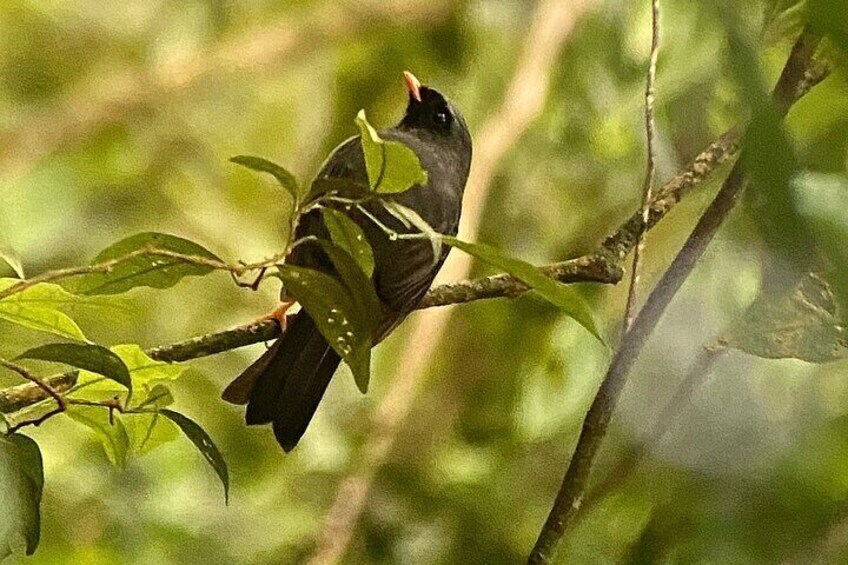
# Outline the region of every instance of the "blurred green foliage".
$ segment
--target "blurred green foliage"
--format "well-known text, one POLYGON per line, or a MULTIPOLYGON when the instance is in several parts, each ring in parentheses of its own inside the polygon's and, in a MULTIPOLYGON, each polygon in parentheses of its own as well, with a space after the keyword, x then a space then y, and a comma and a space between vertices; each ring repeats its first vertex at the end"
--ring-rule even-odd
MULTIPOLYGON (((124 3, 5 0, 0 6, 0 247, 16 251, 27 274, 86 262, 113 242, 140 232, 166 232, 199 242, 226 261, 253 260, 275 253, 287 239, 289 200, 274 182, 227 162, 234 155, 259 154, 291 168, 297 178, 310 178, 330 150, 356 130, 352 118, 364 107, 376 127, 389 126, 401 115, 406 95, 399 73, 407 68, 452 97, 475 133, 500 101, 525 41, 534 6, 522 1, 390 2, 167 0, 124 3)), ((513 563, 523 561, 552 503, 582 419, 608 361, 608 351, 573 321, 540 299, 477 302, 457 309, 387 464, 379 470, 345 563, 513 563)), ((341 480, 360 462, 372 411, 404 364, 404 328, 375 351, 371 391, 362 397, 347 374, 335 379, 302 445, 284 457, 268 430, 245 428, 242 411, 219 401, 220 389, 263 349, 259 346, 195 362, 171 387, 177 408, 205 426, 230 465, 231 501, 226 507, 201 458, 187 442, 171 442, 117 469, 85 431, 64 416, 27 431, 42 447, 45 477, 41 544, 32 563, 299 563, 310 555, 341 480)), ((768 360, 735 351, 726 354, 662 443, 612 495, 588 507, 558 554, 557 563, 679 562, 754 563, 799 562, 844 563, 848 544, 838 528, 848 517, 848 361, 816 365, 793 359, 768 360)), ((485 208, 479 239, 533 263, 552 262, 590 250, 638 206, 644 166, 642 96, 649 41, 649 4, 606 0, 581 19, 558 59, 544 111, 500 164, 485 208)), ((657 100, 659 179, 669 178, 726 128, 751 116, 752 97, 734 70, 740 55, 728 42, 727 17, 752 44, 765 80, 773 85, 806 12, 792 2, 764 0, 728 4, 724 15, 709 3, 664 0, 657 100)), ((764 274, 794 270, 794 259, 764 239, 756 209, 749 200, 729 221, 668 311, 636 367, 595 472, 597 484, 651 422, 701 347, 723 335, 765 286, 764 274)), ((837 55, 833 75, 792 108, 784 127, 799 175, 785 190, 794 190, 812 261, 834 288, 839 304, 848 304, 848 180, 848 71, 837 55)), ((83 332, 96 343, 156 345, 245 322, 272 308, 278 289, 267 283, 256 293, 236 288, 227 274, 186 279, 170 290, 135 289, 125 299, 70 307, 83 332)), ((642 295, 661 272, 716 188, 718 178, 683 202, 648 236, 642 295)), ((809 2, 814 24, 826 32, 834 55, 844 49, 844 1, 809 2)), ((619 323, 625 289, 580 285, 600 320, 610 328, 619 323)), ((0 357, 12 358, 47 336, 0 321, 0 357)), ((4 371, 0 386, 20 382, 4 371)))

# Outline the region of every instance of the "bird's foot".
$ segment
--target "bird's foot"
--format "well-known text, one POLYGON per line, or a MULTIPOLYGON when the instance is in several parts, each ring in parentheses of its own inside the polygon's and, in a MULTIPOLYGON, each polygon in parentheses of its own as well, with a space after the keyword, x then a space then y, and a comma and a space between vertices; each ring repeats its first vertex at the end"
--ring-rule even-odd
POLYGON ((297 301, 282 301, 278 307, 268 314, 259 318, 257 322, 272 320, 276 321, 280 328, 281 332, 285 332, 287 325, 287 312, 297 301))

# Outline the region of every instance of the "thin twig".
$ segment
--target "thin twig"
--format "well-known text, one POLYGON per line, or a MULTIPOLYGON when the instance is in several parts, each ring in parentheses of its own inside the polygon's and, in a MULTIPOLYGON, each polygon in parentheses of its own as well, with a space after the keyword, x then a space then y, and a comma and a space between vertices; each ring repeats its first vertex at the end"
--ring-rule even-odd
POLYGON ((4 359, 0 359, 0 365, 17 373, 22 377, 35 385, 47 395, 55 400, 57 407, 35 419, 24 421, 8 427, 7 433, 12 433, 25 426, 31 425, 38 426, 52 416, 61 412, 65 411, 66 407, 65 399, 49 384, 39 377, 30 372, 27 368, 4 359))
POLYGON ((0 291, 0 300, 24 291, 40 283, 52 282, 86 274, 109 272, 115 265, 147 253, 146 249, 139 249, 112 260, 93 265, 73 267, 54 270, 45 272, 33 277, 23 280, 12 285, 4 290, 0 291))
MULTIPOLYGON (((0 300, 22 292, 38 284, 58 281, 82 275, 100 273, 108 273, 120 264, 140 256, 156 256, 168 258, 183 262, 229 272, 236 276, 240 276, 249 271, 267 268, 281 261, 285 257, 285 253, 278 253, 266 259, 252 263, 234 265, 206 257, 181 253, 152 246, 146 246, 110 260, 91 265, 66 268, 48 271, 16 283, 0 292, 0 300)), ((296 241, 289 247, 293 247, 300 243, 296 241)))
POLYGON ((632 260, 631 275, 625 310, 623 332, 628 331, 633 323, 637 290, 639 282, 641 258, 644 250, 644 241, 650 213, 656 165, 656 129, 654 113, 656 70, 659 51, 659 0, 651 0, 652 26, 651 45, 645 92, 646 164, 646 171, 643 184, 642 207, 642 223, 637 235, 637 241, 632 260))
MULTIPOLYGON (((583 423, 575 450, 553 506, 528 559, 529 564, 548 563, 559 541, 576 515, 582 503, 591 467, 604 437, 628 375, 644 345, 669 303, 693 269, 727 216, 737 203, 746 182, 741 165, 737 161, 716 197, 703 214, 682 248, 662 277, 636 318, 630 330, 625 335, 583 423)), ((806 76, 805 70, 810 67, 818 39, 804 32, 795 44, 773 94, 777 105, 785 114, 806 76)))
POLYGON ((134 407, 125 406, 118 398, 114 398, 100 401, 74 398, 67 398, 65 402, 69 405, 74 405, 94 407, 103 407, 107 408, 111 411, 115 411, 126 414, 149 414, 158 412, 157 408, 145 408, 144 406, 156 400, 157 399, 148 399, 144 404, 134 407))

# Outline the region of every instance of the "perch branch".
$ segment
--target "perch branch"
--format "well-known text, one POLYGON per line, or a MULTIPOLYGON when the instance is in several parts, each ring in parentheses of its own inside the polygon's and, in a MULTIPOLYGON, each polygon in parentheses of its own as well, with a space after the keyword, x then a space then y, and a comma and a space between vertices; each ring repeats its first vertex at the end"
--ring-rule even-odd
MULTIPOLYGON (((596 253, 541 267, 550 276, 564 283, 595 282, 615 284, 622 279, 621 264, 636 243, 639 230, 643 227, 642 210, 635 212, 611 235, 606 238, 596 253)), ((684 197, 738 152, 741 133, 740 128, 733 128, 721 136, 698 155, 688 167, 663 185, 650 207, 647 229, 651 229, 684 197)), ((184 361, 206 356, 273 339, 280 334, 274 321, 262 321, 208 334, 172 344, 155 347, 146 351, 153 359, 170 362, 184 361)), ((442 285, 429 291, 417 308, 421 309, 501 297, 518 297, 529 289, 524 283, 506 273, 442 285)), ((0 390, 0 413, 11 413, 47 398, 43 390, 31 383, 0 390)), ((830 69, 826 65, 818 64, 805 69, 796 89, 789 89, 777 99, 789 102, 777 102, 781 108, 800 98, 829 75, 830 69)), ((57 391, 65 391, 76 383, 76 373, 72 372, 48 378, 47 382, 57 391)))

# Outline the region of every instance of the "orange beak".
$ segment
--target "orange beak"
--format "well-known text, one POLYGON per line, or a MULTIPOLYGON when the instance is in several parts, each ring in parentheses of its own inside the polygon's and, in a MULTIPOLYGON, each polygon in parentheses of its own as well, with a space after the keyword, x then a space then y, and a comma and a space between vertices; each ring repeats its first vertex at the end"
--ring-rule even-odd
POLYGON ((420 91, 421 83, 412 73, 408 71, 404 71, 403 76, 408 90, 411 97, 413 97, 416 101, 421 102, 421 96, 420 91))

